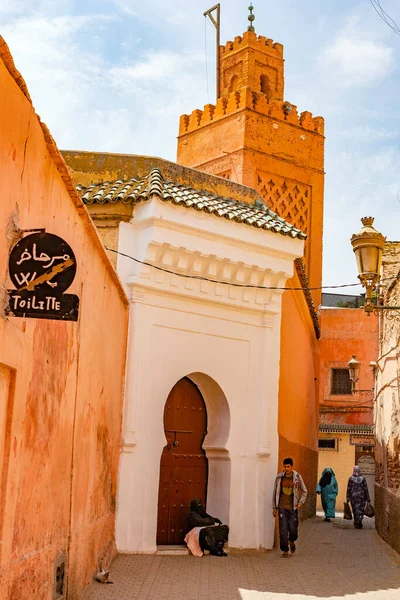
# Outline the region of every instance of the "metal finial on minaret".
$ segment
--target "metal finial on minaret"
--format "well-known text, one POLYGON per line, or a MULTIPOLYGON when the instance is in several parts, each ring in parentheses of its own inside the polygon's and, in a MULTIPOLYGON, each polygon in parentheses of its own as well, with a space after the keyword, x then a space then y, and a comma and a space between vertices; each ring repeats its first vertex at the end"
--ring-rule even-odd
POLYGON ((254 22, 255 18, 255 16, 252 12, 254 8, 252 4, 252 2, 250 2, 250 7, 249 5, 248 9, 250 12, 248 19, 250 23, 250 24, 247 29, 247 31, 255 32, 255 29, 252 23, 254 22))

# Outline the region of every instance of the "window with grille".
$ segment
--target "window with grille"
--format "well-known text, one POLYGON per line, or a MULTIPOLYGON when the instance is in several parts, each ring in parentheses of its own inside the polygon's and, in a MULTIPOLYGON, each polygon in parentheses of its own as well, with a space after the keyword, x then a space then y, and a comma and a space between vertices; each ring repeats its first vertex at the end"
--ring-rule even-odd
POLYGON ((327 439, 319 439, 318 442, 318 448, 321 449, 327 450, 331 449, 335 450, 336 448, 336 441, 338 441, 334 438, 331 438, 327 439))
POLYGON ((351 395, 352 390, 352 386, 349 374, 349 370, 346 368, 342 369, 332 369, 331 386, 331 394, 340 395, 351 395))

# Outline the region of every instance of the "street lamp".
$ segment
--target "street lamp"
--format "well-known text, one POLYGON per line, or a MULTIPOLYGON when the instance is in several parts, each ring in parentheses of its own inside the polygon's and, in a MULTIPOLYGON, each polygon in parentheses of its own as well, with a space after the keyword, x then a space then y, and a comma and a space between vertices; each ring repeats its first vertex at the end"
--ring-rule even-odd
POLYGON ((356 258, 359 274, 358 276, 362 284, 366 289, 366 300, 364 308, 368 315, 376 309, 373 300, 373 292, 379 279, 382 260, 383 249, 385 244, 386 238, 373 227, 374 217, 364 217, 361 220, 363 226, 359 233, 352 235, 351 242, 356 258))
POLYGON ((348 363, 349 376, 352 383, 352 393, 354 393, 355 389, 355 385, 358 380, 359 380, 359 376, 361 363, 357 360, 355 355, 354 354, 348 363))
MULTIPOLYGON (((374 390, 373 389, 365 389, 359 390, 361 389, 356 390, 356 384, 359 380, 360 371, 361 363, 357 359, 355 355, 352 355, 352 357, 348 363, 349 378, 350 378, 352 384, 351 387, 351 393, 353 394, 357 393, 358 394, 372 394, 374 390)), ((377 363, 372 361, 371 361, 369 365, 372 371, 374 378, 377 367, 377 363)))

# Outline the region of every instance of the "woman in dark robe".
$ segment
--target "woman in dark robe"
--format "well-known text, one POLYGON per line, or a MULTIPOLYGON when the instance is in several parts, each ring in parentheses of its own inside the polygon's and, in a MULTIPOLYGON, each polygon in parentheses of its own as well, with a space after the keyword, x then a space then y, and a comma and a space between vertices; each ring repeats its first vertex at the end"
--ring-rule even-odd
POLYGON ((353 475, 348 479, 347 494, 346 498, 348 503, 349 501, 352 507, 354 520, 354 528, 360 528, 364 527, 362 521, 364 516, 365 506, 367 502, 370 502, 370 498, 366 479, 361 475, 359 466, 354 466, 353 475))
POLYGON ((325 521, 329 522, 333 518, 335 518, 335 511, 336 497, 338 493, 338 485, 333 470, 327 466, 322 473, 322 475, 317 487, 316 492, 317 494, 321 494, 321 501, 325 516, 325 521))
POLYGON ((224 544, 228 540, 229 528, 227 525, 222 525, 220 520, 206 513, 200 499, 196 498, 191 500, 190 505, 190 509, 187 518, 187 530, 189 531, 195 528, 202 528, 199 532, 199 543, 202 550, 209 550, 211 554, 218 556, 227 556, 223 549, 224 544))

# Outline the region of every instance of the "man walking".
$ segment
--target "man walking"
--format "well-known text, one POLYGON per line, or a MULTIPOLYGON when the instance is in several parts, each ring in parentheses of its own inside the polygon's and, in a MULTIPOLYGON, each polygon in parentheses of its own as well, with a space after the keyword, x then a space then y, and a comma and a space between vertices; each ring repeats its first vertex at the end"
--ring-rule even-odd
POLYGON ((298 537, 298 511, 305 502, 307 495, 307 490, 303 480, 300 474, 293 470, 293 461, 290 457, 283 460, 284 471, 278 474, 275 480, 273 496, 273 517, 279 516, 279 525, 280 547, 282 554, 282 558, 288 558, 289 545, 291 553, 295 553, 296 547, 295 542, 298 537))

